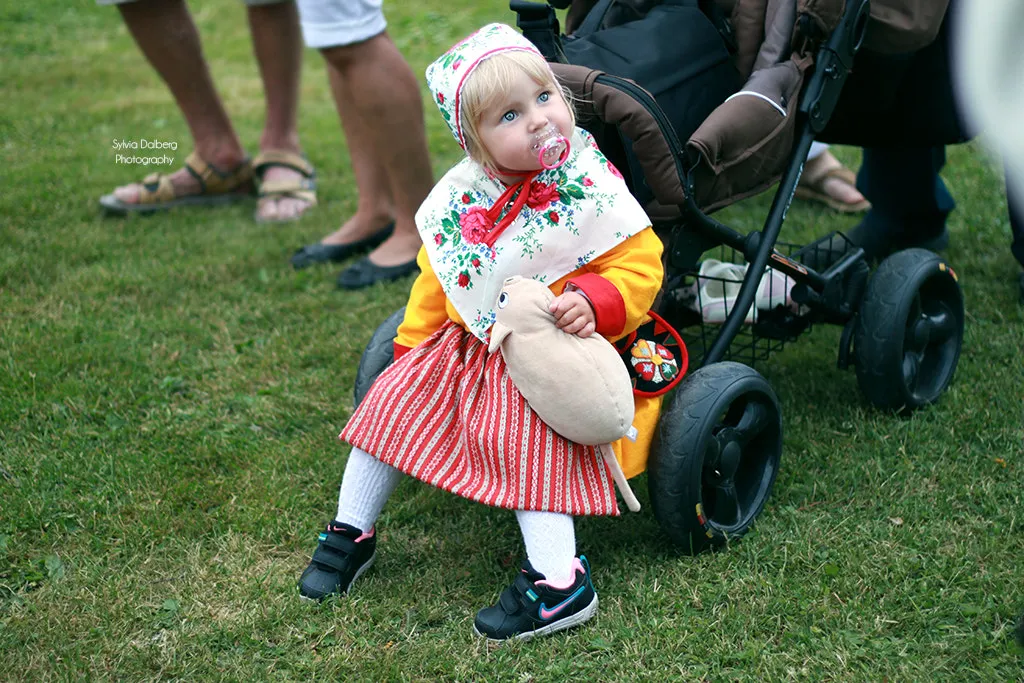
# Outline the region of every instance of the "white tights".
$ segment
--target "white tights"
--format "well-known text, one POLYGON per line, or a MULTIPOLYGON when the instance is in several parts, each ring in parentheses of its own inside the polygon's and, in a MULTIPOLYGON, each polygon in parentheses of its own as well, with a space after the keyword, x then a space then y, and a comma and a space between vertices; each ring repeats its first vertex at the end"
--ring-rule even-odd
MULTIPOLYGON (((365 532, 373 526, 385 503, 404 476, 400 471, 357 448, 353 448, 346 466, 340 490, 336 521, 350 525, 365 532)), ((516 518, 522 531, 528 559, 535 570, 543 574, 555 587, 572 583, 576 549, 573 519, 570 515, 548 512, 516 511, 516 518)))
POLYGON ((403 477, 403 473, 361 450, 353 447, 346 466, 340 490, 336 521, 351 525, 364 532, 368 532, 375 522, 386 502, 403 477))

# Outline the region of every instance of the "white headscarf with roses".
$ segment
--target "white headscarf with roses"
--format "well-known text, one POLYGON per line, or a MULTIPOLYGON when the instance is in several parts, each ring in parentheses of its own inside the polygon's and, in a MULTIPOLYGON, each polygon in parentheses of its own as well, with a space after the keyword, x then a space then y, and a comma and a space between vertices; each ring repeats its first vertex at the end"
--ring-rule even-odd
MULTIPOLYGON (((505 278, 517 275, 549 284, 578 269, 649 226, 651 222, 631 194, 617 169, 604 156, 589 133, 577 127, 572 134, 570 154, 564 164, 554 169, 544 170, 527 180, 517 194, 518 215, 505 215, 497 226, 494 203, 509 189, 468 156, 446 173, 418 210, 415 219, 432 267, 444 291, 473 335, 486 342, 495 317, 496 301, 505 278)), ((519 50, 540 54, 533 45, 509 26, 491 23, 457 44, 428 67, 426 77, 434 99, 457 141, 465 149, 459 105, 462 87, 476 66, 496 53, 519 50)))

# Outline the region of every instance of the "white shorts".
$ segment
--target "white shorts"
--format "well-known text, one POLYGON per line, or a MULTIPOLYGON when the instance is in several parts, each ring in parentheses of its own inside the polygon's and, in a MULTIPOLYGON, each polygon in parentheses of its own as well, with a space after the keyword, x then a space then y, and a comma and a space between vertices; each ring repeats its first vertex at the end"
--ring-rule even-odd
MULTIPOLYGON (((242 0, 248 6, 256 6, 278 4, 285 2, 289 2, 292 0, 242 0)), ((96 0, 96 4, 101 5, 113 5, 126 4, 137 1, 139 0, 96 0)))
POLYGON ((318 49, 349 45, 367 40, 383 32, 387 28, 382 9, 382 0, 297 0, 303 36, 307 46, 318 49))

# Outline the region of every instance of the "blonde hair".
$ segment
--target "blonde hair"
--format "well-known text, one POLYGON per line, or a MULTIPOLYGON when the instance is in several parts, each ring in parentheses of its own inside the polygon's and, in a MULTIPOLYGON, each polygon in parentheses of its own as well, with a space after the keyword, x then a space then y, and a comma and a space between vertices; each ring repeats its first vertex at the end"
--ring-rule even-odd
POLYGON ((557 81, 546 62, 539 54, 523 50, 511 50, 499 53, 482 61, 473 71, 463 85, 460 96, 461 125, 467 151, 471 158, 493 172, 497 171, 493 160, 480 140, 477 127, 484 113, 492 106, 510 93, 514 77, 519 73, 524 73, 540 86, 549 86, 561 96, 569 112, 571 125, 575 127, 575 116, 572 93, 557 81))

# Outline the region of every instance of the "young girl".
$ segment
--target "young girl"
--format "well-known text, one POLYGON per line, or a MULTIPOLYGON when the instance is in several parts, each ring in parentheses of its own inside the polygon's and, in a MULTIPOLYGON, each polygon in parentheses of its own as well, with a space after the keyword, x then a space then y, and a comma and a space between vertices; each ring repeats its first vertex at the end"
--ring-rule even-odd
MULTIPOLYGON (((373 562, 376 542, 374 522, 404 473, 474 501, 515 510, 527 550, 522 569, 495 605, 477 612, 475 632, 494 640, 540 636, 584 622, 595 614, 598 602, 585 558, 576 558, 573 515, 618 515, 611 473, 593 446, 578 445, 558 435, 538 418, 512 383, 500 352, 489 353, 487 344, 499 291, 506 277, 520 275, 546 283, 557 296, 549 309, 562 331, 584 337, 596 332, 612 340, 632 332, 642 322, 662 283, 661 244, 615 167, 605 159, 588 133, 576 127, 571 107, 544 59, 529 42, 508 26, 492 23, 456 45, 427 69, 427 80, 442 115, 468 156, 446 173, 417 213, 417 224, 425 245, 417 258, 420 270, 395 341, 395 362, 380 375, 340 436, 353 446, 342 480, 336 519, 326 529, 300 582, 300 595, 313 600, 344 593, 373 562), (538 153, 539 138, 554 142, 555 154, 538 153)), ((640 432, 637 441, 614 445, 627 477, 642 471, 658 411, 658 399, 637 398, 635 425, 640 432)), ((551 381, 572 381, 558 376, 555 358, 551 381)))

